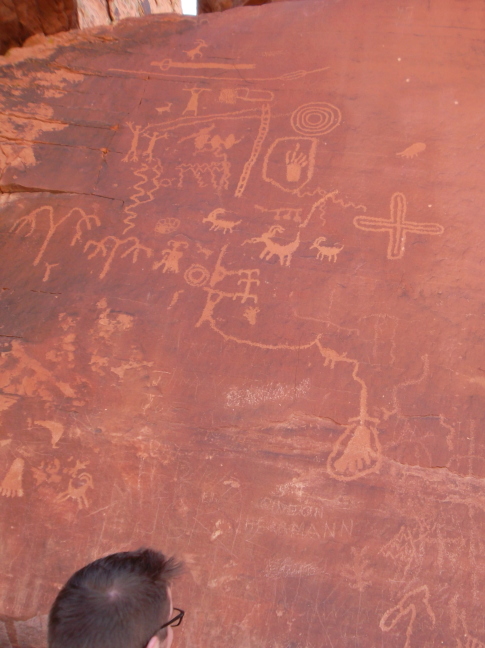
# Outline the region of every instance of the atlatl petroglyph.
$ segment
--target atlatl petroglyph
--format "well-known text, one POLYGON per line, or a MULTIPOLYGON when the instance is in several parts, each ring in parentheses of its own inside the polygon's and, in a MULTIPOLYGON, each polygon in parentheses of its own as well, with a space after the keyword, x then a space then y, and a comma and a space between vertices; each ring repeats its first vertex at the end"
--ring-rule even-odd
POLYGON ((405 634, 406 638, 403 648, 410 648, 414 625, 418 613, 418 609, 423 609, 434 627, 436 620, 435 615, 430 605, 430 593, 427 585, 423 585, 410 592, 401 598, 397 605, 386 611, 380 620, 379 625, 380 629, 384 632, 388 632, 395 627, 398 622, 403 618, 408 617, 408 623, 405 634))
MULTIPOLYGON (((24 226, 28 228, 27 234, 24 236, 29 237, 36 230, 39 225, 38 221, 45 215, 47 216, 48 230, 40 249, 33 262, 34 266, 38 265, 44 254, 48 245, 58 228, 75 213, 79 216, 75 226, 75 233, 71 242, 71 246, 82 239, 83 226, 90 231, 93 225, 100 226, 100 219, 94 214, 86 214, 81 208, 73 208, 66 215, 59 217, 56 222, 54 215, 54 208, 49 205, 45 205, 36 209, 29 214, 18 219, 11 228, 10 231, 20 233, 24 226)), ((44 277, 49 277, 50 267, 44 277)))
POLYGON ((392 195, 390 203, 390 216, 388 219, 366 216, 358 216, 354 218, 354 226, 364 231, 385 232, 389 233, 389 241, 387 251, 387 257, 390 261, 402 258, 405 251, 406 239, 407 233, 433 235, 441 235, 444 231, 444 227, 436 223, 419 223, 406 220, 407 203, 405 195, 399 192, 397 192, 392 195))
POLYGON ((263 243, 265 247, 261 253, 259 258, 265 260, 270 260, 273 256, 277 256, 281 265, 290 266, 291 260, 294 253, 298 248, 300 244, 300 232, 298 231, 295 239, 289 243, 284 245, 277 243, 274 239, 277 234, 282 234, 285 230, 284 228, 278 225, 273 225, 268 231, 263 233, 260 237, 249 239, 243 242, 243 245, 249 243, 263 243))

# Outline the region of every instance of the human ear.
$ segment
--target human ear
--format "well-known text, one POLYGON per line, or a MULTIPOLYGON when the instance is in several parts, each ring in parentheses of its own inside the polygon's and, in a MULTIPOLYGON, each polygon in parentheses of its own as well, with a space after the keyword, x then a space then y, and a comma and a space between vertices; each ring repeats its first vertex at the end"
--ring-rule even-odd
POLYGON ((147 648, 160 648, 160 641, 159 639, 155 634, 149 641, 146 647, 147 648))

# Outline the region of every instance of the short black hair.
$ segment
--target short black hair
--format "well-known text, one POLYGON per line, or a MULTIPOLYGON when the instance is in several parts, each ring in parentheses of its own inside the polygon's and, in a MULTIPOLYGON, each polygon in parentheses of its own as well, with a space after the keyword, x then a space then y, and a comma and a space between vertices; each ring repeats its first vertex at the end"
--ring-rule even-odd
MULTIPOLYGON (((172 558, 166 558, 161 552, 143 548, 136 551, 115 553, 94 561, 73 574, 58 594, 50 611, 48 625, 48 648, 144 648, 163 623, 169 620, 170 604, 168 589, 172 581, 181 571, 183 565, 172 558)), ((162 630, 158 636, 162 639, 166 637, 166 630, 162 630)))

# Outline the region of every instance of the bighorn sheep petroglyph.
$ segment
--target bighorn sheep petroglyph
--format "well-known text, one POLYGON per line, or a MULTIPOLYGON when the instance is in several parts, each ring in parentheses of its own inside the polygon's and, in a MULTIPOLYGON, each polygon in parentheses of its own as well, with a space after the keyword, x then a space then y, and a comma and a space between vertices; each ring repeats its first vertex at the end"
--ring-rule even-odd
POLYGON ((202 222, 211 222, 210 230, 218 231, 222 229, 224 234, 225 234, 228 229, 232 233, 233 228, 242 222, 241 220, 237 221, 231 221, 227 220, 217 219, 217 216, 226 212, 226 210, 222 208, 219 208, 212 211, 207 217, 202 220, 202 222))
POLYGON ((258 237, 246 240, 243 244, 248 243, 256 243, 261 242, 265 244, 265 247, 258 258, 267 260, 271 259, 274 255, 278 256, 281 265, 289 266, 291 261, 292 256, 299 246, 300 242, 300 232, 298 231, 296 239, 286 245, 281 245, 272 240, 275 235, 284 232, 284 228, 278 225, 273 225, 269 230, 258 237))
POLYGON ((322 260, 327 256, 329 261, 334 260, 332 261, 336 262, 338 253, 343 249, 343 246, 337 247, 331 247, 323 245, 327 238, 323 236, 316 239, 310 249, 316 248, 318 250, 317 255, 317 259, 322 260))

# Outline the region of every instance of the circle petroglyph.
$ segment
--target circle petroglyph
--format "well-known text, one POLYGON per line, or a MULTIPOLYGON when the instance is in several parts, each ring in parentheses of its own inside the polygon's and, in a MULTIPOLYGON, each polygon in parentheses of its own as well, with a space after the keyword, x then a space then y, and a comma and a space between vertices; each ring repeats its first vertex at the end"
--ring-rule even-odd
POLYGON ((291 120, 291 125, 296 132, 303 135, 317 136, 325 134, 333 130, 340 124, 342 116, 340 110, 335 106, 331 104, 322 102, 315 102, 300 106, 292 113, 291 120))
POLYGON ((184 274, 184 278, 187 283, 192 286, 202 286, 206 284, 210 277, 210 273, 204 266, 193 264, 186 270, 184 274))

